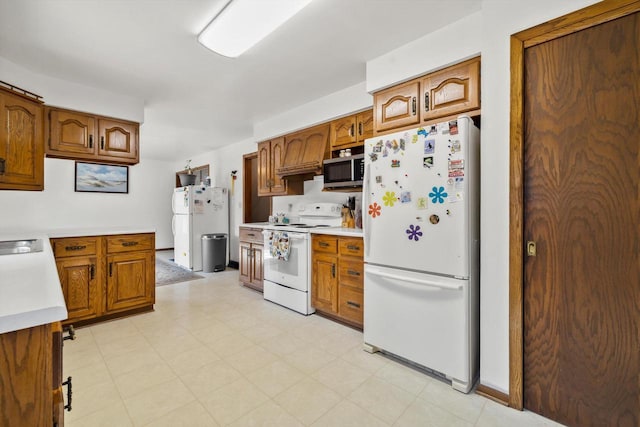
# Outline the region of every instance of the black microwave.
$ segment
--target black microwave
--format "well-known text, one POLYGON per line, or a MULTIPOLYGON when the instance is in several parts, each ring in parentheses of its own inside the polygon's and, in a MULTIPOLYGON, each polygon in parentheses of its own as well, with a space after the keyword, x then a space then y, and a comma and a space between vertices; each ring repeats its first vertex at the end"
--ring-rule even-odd
POLYGON ((324 189, 333 189, 349 187, 361 187, 363 183, 364 171, 364 154, 336 158, 332 159, 324 160, 323 164, 324 184, 324 189))

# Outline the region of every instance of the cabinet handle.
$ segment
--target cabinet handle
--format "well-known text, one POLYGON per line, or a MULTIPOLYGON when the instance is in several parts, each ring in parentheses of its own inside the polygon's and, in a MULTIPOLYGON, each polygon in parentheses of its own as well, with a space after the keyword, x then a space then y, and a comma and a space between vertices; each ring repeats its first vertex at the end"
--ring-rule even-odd
POLYGON ((353 137, 354 135, 354 125, 353 123, 350 127, 349 134, 349 136, 353 137))
POLYGON ((66 340, 75 340, 76 338, 76 334, 73 325, 69 325, 68 327, 63 328, 63 332, 68 332, 69 335, 63 337, 63 341, 66 340))
POLYGON ((348 245, 347 248, 348 250, 359 251, 360 249, 360 247, 356 245, 348 245))
POLYGON ((363 132, 363 126, 361 122, 359 123, 358 124, 358 132, 359 136, 362 136, 363 132))
POLYGON ((135 246, 139 244, 139 242, 135 241, 131 241, 133 242, 124 242, 123 241, 122 246, 127 247, 135 246))
POLYGON ((69 412, 72 410, 72 378, 73 377, 69 376, 66 381, 62 383, 62 386, 67 386, 67 404, 63 408, 69 412))
POLYGON ((113 263, 109 263, 109 277, 112 277, 113 270, 112 266, 113 268, 113 263))
POLYGON ((416 97, 413 97, 412 100, 412 114, 415 115, 416 113, 416 97))
POLYGON ((93 135, 89 135, 89 148, 93 148, 93 135))
POLYGON ((74 245, 72 246, 67 246, 66 245, 65 250, 70 251, 74 251, 86 249, 87 246, 85 245, 74 245))
POLYGON ((350 275, 355 276, 360 276, 360 272, 358 271, 349 269, 348 271, 347 269, 347 273, 350 275))
POLYGON ((104 136, 101 136, 101 150, 104 150, 104 144, 105 144, 104 140, 104 136))
POLYGON ((336 276, 336 265, 334 264, 332 264, 331 269, 332 278, 335 278, 336 276))
POLYGON ((247 233, 248 236, 255 237, 255 234, 253 233, 247 233))
POLYGON ((6 160, 4 158, 0 158, 0 175, 4 175, 5 171, 5 166, 6 160))
POLYGON ((90 279, 93 280, 95 276, 95 266, 96 265, 92 264, 90 266, 90 279))
POLYGON ((329 243, 325 242, 322 242, 322 241, 317 244, 321 247, 328 247, 330 246, 329 243))
POLYGON ((358 308, 361 308, 361 305, 357 303, 351 301, 347 301, 347 305, 360 309, 358 308))
POLYGON ((429 92, 426 92, 425 95, 424 104, 425 102, 425 111, 429 112, 429 92))

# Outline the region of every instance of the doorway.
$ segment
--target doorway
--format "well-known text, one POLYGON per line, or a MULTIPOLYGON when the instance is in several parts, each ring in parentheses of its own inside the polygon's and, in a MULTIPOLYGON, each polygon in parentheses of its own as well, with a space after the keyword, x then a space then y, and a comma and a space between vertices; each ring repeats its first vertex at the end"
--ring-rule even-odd
POLYGON ((258 152, 243 155, 243 223, 266 222, 271 214, 271 206, 272 198, 269 196, 258 196, 258 152))
POLYGON ((637 43, 640 38, 640 2, 611 1, 598 4, 512 36, 512 58, 510 296, 510 406, 523 407, 568 425, 640 425, 640 260, 638 243, 640 239, 640 127, 640 56, 637 43))

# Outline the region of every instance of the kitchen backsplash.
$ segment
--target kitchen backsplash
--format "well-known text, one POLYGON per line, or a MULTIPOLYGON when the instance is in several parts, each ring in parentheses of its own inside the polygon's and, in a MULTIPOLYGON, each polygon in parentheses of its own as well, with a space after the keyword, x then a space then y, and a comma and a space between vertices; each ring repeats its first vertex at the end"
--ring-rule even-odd
POLYGON ((317 176, 312 180, 304 181, 304 195, 290 196, 274 196, 272 199, 272 214, 283 212, 289 218, 291 222, 297 222, 299 208, 304 205, 311 203, 325 202, 332 203, 346 204, 349 196, 356 196, 356 210, 360 209, 362 192, 340 192, 322 191, 324 185, 323 176, 317 176))

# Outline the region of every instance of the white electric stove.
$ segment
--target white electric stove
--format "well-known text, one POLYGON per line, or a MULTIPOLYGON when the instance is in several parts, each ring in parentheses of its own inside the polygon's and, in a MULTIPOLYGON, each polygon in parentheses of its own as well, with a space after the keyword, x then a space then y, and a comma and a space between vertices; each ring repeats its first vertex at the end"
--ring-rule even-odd
POLYGON ((312 228, 325 227, 336 227, 341 225, 341 205, 332 203, 316 203, 303 206, 298 212, 299 218, 295 223, 285 224, 270 224, 264 227, 263 233, 264 241, 264 264, 263 268, 264 280, 264 298, 305 315, 311 314, 316 311, 311 305, 311 245, 309 233, 312 228), (283 259, 271 250, 271 243, 275 233, 279 233, 280 238, 288 239, 289 247, 288 260, 283 259))

